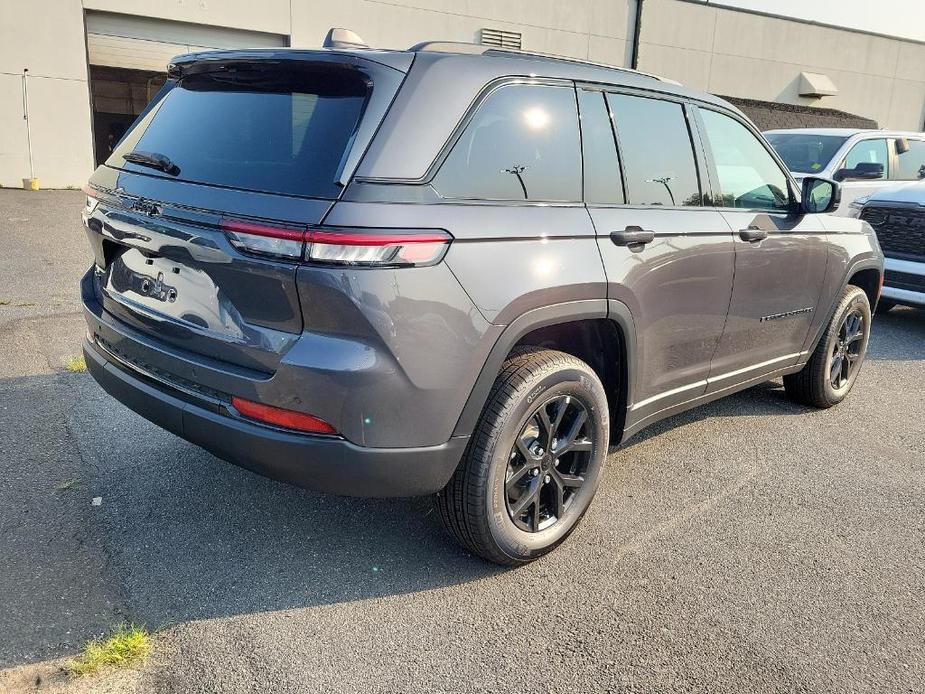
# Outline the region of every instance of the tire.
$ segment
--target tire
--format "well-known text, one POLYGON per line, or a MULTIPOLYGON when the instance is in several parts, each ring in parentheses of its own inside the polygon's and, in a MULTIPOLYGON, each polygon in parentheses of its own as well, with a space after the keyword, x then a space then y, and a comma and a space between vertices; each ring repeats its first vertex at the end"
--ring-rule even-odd
POLYGON ((810 359, 800 372, 783 377, 786 392, 791 399, 797 402, 823 409, 831 407, 842 401, 850 391, 861 369, 869 340, 871 321, 870 305, 864 290, 849 284, 844 290, 831 320, 810 359), (853 321, 859 316, 861 322, 855 329, 853 321))
POLYGON ((609 442, 609 415, 606 393, 597 375, 587 364, 573 356, 553 350, 518 350, 505 362, 495 382, 463 459, 447 486, 437 496, 437 506, 441 520, 451 535, 470 551, 487 560, 505 566, 523 565, 553 550, 575 529, 591 502, 598 485, 609 442), (553 455, 572 444, 572 450, 553 455))
POLYGON ((886 299, 880 299, 877 305, 876 312, 877 315, 885 314, 894 308, 898 305, 894 302, 886 299))

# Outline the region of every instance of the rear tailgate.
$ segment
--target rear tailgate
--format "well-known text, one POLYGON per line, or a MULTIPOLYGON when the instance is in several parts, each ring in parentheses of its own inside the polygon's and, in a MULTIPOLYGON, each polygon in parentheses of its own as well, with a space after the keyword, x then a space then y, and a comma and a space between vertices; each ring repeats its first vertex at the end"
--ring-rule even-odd
POLYGON ((93 287, 106 311, 145 335, 189 352, 270 373, 303 328, 295 272, 301 258, 298 244, 285 241, 322 220, 348 179, 401 82, 402 72, 349 54, 294 52, 284 60, 275 53, 219 52, 172 66, 173 80, 90 180, 91 198, 84 216, 97 261, 93 287), (257 230, 257 235, 228 233, 229 227, 257 230))
MULTIPOLYGON (((99 202, 85 220, 97 263, 93 281, 97 298, 108 313, 137 330, 181 349, 261 371, 272 372, 281 357, 302 330, 302 315, 296 285, 296 262, 241 252, 220 227, 223 219, 246 216, 234 212, 259 209, 261 202, 279 212, 279 200, 259 201, 250 193, 223 191, 217 195, 206 187, 175 182, 159 182, 149 177, 127 174, 119 175, 120 192, 96 192, 99 202), (188 197, 226 209, 220 212, 181 206, 176 200, 188 197), (171 205, 161 201, 173 197, 171 205)), ((320 220, 330 207, 330 201, 290 200, 290 216, 310 223, 320 220)))

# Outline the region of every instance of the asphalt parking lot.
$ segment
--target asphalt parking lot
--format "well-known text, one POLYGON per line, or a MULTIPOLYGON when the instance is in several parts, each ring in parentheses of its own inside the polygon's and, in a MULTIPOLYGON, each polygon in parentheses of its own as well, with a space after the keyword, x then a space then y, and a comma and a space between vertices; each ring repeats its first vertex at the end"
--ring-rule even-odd
POLYGON ((876 319, 867 363, 849 400, 829 411, 813 411, 788 402, 779 383, 769 383, 653 426, 610 455, 600 491, 584 522, 568 542, 547 558, 515 571, 494 568, 460 550, 442 531, 428 499, 362 500, 330 497, 276 483, 228 465, 143 420, 103 393, 86 373, 66 373, 63 361, 78 352, 83 331, 75 285, 90 259, 78 218, 81 193, 0 191, 0 669, 0 689, 30 691, 39 676, 44 689, 57 661, 122 620, 158 629, 155 656, 140 671, 74 683, 50 681, 51 688, 150 692, 699 691, 800 692, 923 691, 925 668, 925 311, 901 308, 876 319))

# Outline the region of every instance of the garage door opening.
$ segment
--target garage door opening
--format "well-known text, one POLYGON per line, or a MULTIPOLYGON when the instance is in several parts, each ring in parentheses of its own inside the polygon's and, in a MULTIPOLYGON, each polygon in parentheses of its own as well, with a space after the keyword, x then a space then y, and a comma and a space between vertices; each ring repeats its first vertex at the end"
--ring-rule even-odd
POLYGON ((284 47, 290 43, 287 36, 246 30, 202 25, 106 12, 87 11, 85 15, 91 96, 92 102, 95 162, 98 166, 105 160, 127 129, 165 82, 167 66, 173 56, 216 48, 284 47))
POLYGON ((90 65, 90 69, 95 165, 98 166, 106 160, 123 135, 152 98, 163 85, 166 79, 166 72, 160 72, 108 67, 90 65))

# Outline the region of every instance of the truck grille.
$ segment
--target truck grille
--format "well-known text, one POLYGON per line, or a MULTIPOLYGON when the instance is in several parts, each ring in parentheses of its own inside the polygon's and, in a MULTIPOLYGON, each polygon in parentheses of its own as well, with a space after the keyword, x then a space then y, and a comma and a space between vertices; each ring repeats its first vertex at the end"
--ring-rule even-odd
POLYGON ((925 209, 918 207, 914 208, 893 206, 865 205, 860 217, 869 223, 875 230, 881 247, 885 256, 925 262, 925 209))

